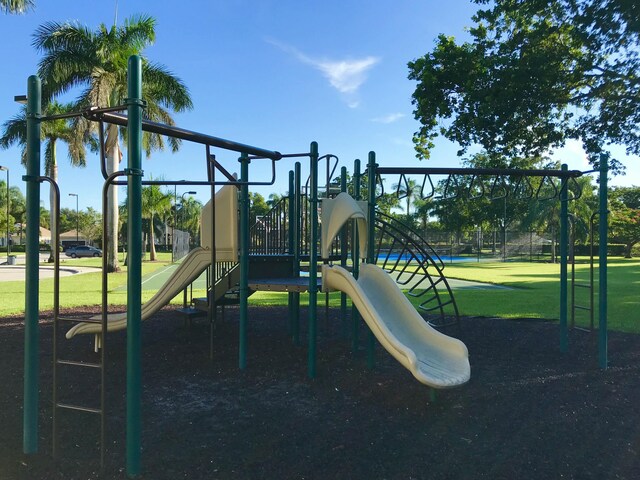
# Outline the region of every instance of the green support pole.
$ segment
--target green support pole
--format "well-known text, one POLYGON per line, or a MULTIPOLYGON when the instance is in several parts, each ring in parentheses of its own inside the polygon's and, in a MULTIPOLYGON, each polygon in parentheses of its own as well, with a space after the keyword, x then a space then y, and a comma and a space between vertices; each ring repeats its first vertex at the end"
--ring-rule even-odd
MULTIPOLYGON (((293 171, 289 171, 288 205, 288 253, 293 256, 295 235, 294 233, 295 217, 295 199, 294 184, 295 180, 293 171)), ((289 334, 293 337, 294 323, 294 292, 288 292, 288 307, 289 329, 289 334)), ((293 261, 292 271, 291 273, 292 277, 296 277, 297 273, 295 263, 293 261)))
MULTIPOLYGON (((342 336, 346 338, 348 329, 347 322, 347 296, 344 292, 340 292, 340 310, 341 314, 342 336)), ((341 265, 344 269, 347 267, 348 247, 347 228, 344 226, 341 233, 341 265)), ((347 192, 347 169, 343 166, 341 169, 341 182, 340 184, 341 192, 347 192)))
MULTIPOLYGON (((353 243, 352 248, 353 276, 357 281, 359 274, 359 264, 360 260, 359 243, 359 238, 357 230, 354 225, 352 240, 353 243)), ((352 304, 352 351, 354 355, 358 352, 359 331, 359 324, 360 318, 356 306, 352 304)), ((359 159, 354 160, 354 172, 353 179, 354 185, 353 190, 354 194, 353 196, 356 201, 360 200, 361 164, 359 159)))
MULTIPOLYGON (((367 168, 368 176, 368 205, 367 220, 368 237, 366 257, 367 263, 375 264, 375 247, 374 243, 375 233, 375 228, 376 178, 376 168, 377 168, 375 152, 371 151, 368 156, 368 164, 367 168)), ((374 368, 375 364, 375 336, 369 328, 368 334, 367 349, 367 364, 370 369, 374 368)))
POLYGON ((246 368, 247 360, 247 346, 248 302, 249 291, 248 288, 249 266, 249 206, 248 173, 249 165, 250 161, 247 154, 243 153, 239 160, 241 164, 241 179, 240 216, 240 284, 239 289, 240 301, 239 342, 239 367, 242 371, 246 368))
POLYGON ((128 166, 127 171, 128 205, 128 223, 127 240, 128 249, 127 290, 127 344, 126 441, 127 474, 133 478, 141 473, 141 413, 142 399, 141 358, 141 316, 142 294, 141 282, 142 274, 142 122, 143 103, 142 98, 142 66, 140 56, 134 55, 129 58, 128 67, 128 130, 128 166))
MULTIPOLYGON (((294 261, 295 277, 297 278, 300 273, 301 228, 302 210, 301 187, 301 162, 296 162, 294 166, 294 209, 295 207, 294 222, 294 261)), ((294 312, 292 338, 294 345, 300 345, 300 337, 299 333, 300 329, 299 321, 300 315, 300 292, 294 292, 293 296, 294 304, 294 312)))
POLYGON ((308 341, 308 374, 309 378, 316 378, 316 353, 317 331, 317 280, 318 214, 317 210, 318 204, 318 143, 312 142, 310 148, 310 243, 309 287, 309 304, 308 341))
MULTIPOLYGON (((563 186, 560 191, 560 349, 563 353, 568 351, 568 307, 567 303, 568 297, 568 224, 568 184, 565 178, 562 178, 563 186)), ((562 172, 567 172, 568 168, 567 164, 562 164, 561 169, 562 172)))
POLYGON ((23 425, 23 451, 27 454, 37 453, 38 449, 39 362, 39 236, 40 214, 40 184, 38 179, 40 171, 41 82, 37 76, 29 76, 28 81, 27 92, 27 116, 26 120, 27 136, 27 160, 25 182, 26 180, 26 247, 25 294, 25 333, 24 356, 24 394, 23 425))
POLYGON ((608 232, 608 193, 607 189, 608 179, 608 159, 605 155, 601 155, 600 159, 599 192, 599 290, 599 326, 598 345, 599 367, 606 370, 608 364, 608 344, 607 309, 607 254, 608 232))

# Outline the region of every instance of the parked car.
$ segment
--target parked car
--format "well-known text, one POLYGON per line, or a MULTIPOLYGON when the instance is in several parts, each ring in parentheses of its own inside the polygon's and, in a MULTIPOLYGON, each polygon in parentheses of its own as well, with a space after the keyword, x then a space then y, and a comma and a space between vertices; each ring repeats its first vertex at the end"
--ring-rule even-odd
POLYGON ((85 245, 78 246, 70 247, 65 251, 65 255, 73 258, 82 257, 102 257, 102 250, 91 246, 85 245))

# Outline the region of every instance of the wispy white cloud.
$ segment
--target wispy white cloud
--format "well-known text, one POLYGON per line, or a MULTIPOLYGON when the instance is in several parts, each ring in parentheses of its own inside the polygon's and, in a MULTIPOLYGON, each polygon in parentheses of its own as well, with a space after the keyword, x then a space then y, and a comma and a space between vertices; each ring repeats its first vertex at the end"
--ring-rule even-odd
POLYGON ((347 103, 350 108, 356 108, 359 103, 355 97, 360 87, 366 80, 370 69, 380 61, 379 57, 369 56, 361 59, 341 60, 338 61, 326 59, 320 59, 314 58, 304 53, 292 46, 285 44, 273 39, 268 38, 266 41, 294 57, 299 61, 320 71, 333 87, 346 97, 347 103))
POLYGON ((401 113, 392 113, 381 117, 377 117, 370 120, 373 122, 385 124, 390 124, 395 122, 406 116, 405 114, 401 113))

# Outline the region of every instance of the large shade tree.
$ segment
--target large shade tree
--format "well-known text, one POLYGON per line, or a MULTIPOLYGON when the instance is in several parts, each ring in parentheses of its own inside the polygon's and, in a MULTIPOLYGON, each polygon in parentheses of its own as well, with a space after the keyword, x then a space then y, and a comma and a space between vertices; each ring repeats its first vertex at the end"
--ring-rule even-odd
MULTIPOLYGON (((540 156, 571 139, 581 142, 591 162, 597 164, 602 155, 609 156, 608 145, 615 144, 626 147, 628 153, 640 154, 640 19, 637 2, 624 0, 473 0, 479 4, 487 4, 488 8, 479 10, 473 18, 475 24, 469 31, 470 41, 460 43, 451 37, 440 35, 433 50, 409 64, 409 78, 418 81, 413 97, 414 115, 422 125, 413 138, 419 157, 427 158, 438 134, 459 144, 463 153, 471 145, 481 145, 487 152, 519 157, 540 156)), ((619 162, 611 158, 613 168, 620 168, 619 162)))
POLYGON ((611 237, 613 241, 619 242, 625 244, 625 258, 632 258, 632 250, 635 245, 640 242, 640 188, 635 186, 631 187, 618 187, 611 190, 610 195, 611 200, 610 204, 611 210, 611 237))
MULTIPOLYGON (((86 166, 86 154, 85 143, 74 132, 67 120, 63 119, 58 119, 41 123, 41 137, 44 141, 45 175, 49 176, 54 182, 58 183, 58 172, 57 149, 58 141, 65 141, 68 146, 68 156, 72 165, 82 167, 86 166)), ((21 112, 3 124, 2 133, 0 140, 0 148, 7 148, 15 143, 22 147, 22 163, 26 164, 26 109, 22 108, 21 112)), ((68 113, 74 109, 74 105, 70 103, 63 104, 53 101, 43 108, 45 115, 58 115, 68 113)), ((50 208, 49 213, 52 238, 58 233, 58 227, 55 223, 53 213, 55 192, 50 188, 50 208)), ((53 252, 48 261, 53 263, 53 252)), ((95 142, 91 142, 92 147, 95 147, 95 142)))
MULTIPOLYGON (((155 41, 155 19, 148 16, 138 16, 126 20, 123 26, 108 27, 103 24, 95 31, 77 23, 63 23, 50 22, 41 26, 34 35, 33 45, 44 54, 39 66, 39 73, 44 83, 44 90, 51 96, 65 93, 77 87, 83 88, 77 100, 77 108, 102 107, 111 107, 124 104, 127 94, 127 61, 132 54, 140 54, 155 41)), ((179 112, 192 108, 192 102, 186 86, 164 66, 149 61, 143 57, 143 98, 146 102, 144 117, 152 121, 173 125, 171 111, 179 112)), ((108 248, 106 252, 109 271, 117 271, 119 267, 117 258, 118 240, 118 207, 117 188, 111 187, 108 192, 107 233, 108 248)), ((107 161, 107 175, 117 171, 122 155, 120 140, 121 133, 116 125, 109 125, 106 130, 105 149, 107 161)), ((85 139, 90 137, 98 126, 80 116, 74 123, 76 134, 85 139)), ((165 148, 165 139, 158 135, 145 133, 143 143, 147 156, 154 150, 165 148)), ((168 138, 168 144, 174 152, 179 148, 179 140, 168 138)))

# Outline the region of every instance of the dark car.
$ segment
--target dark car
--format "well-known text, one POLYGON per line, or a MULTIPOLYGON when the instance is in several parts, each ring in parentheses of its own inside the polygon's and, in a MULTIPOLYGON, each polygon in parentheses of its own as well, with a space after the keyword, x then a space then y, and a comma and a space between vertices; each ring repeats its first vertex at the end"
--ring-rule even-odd
POLYGON ((73 258, 82 257, 102 257, 102 250, 94 247, 85 245, 80 246, 70 247, 65 251, 65 255, 73 258))

